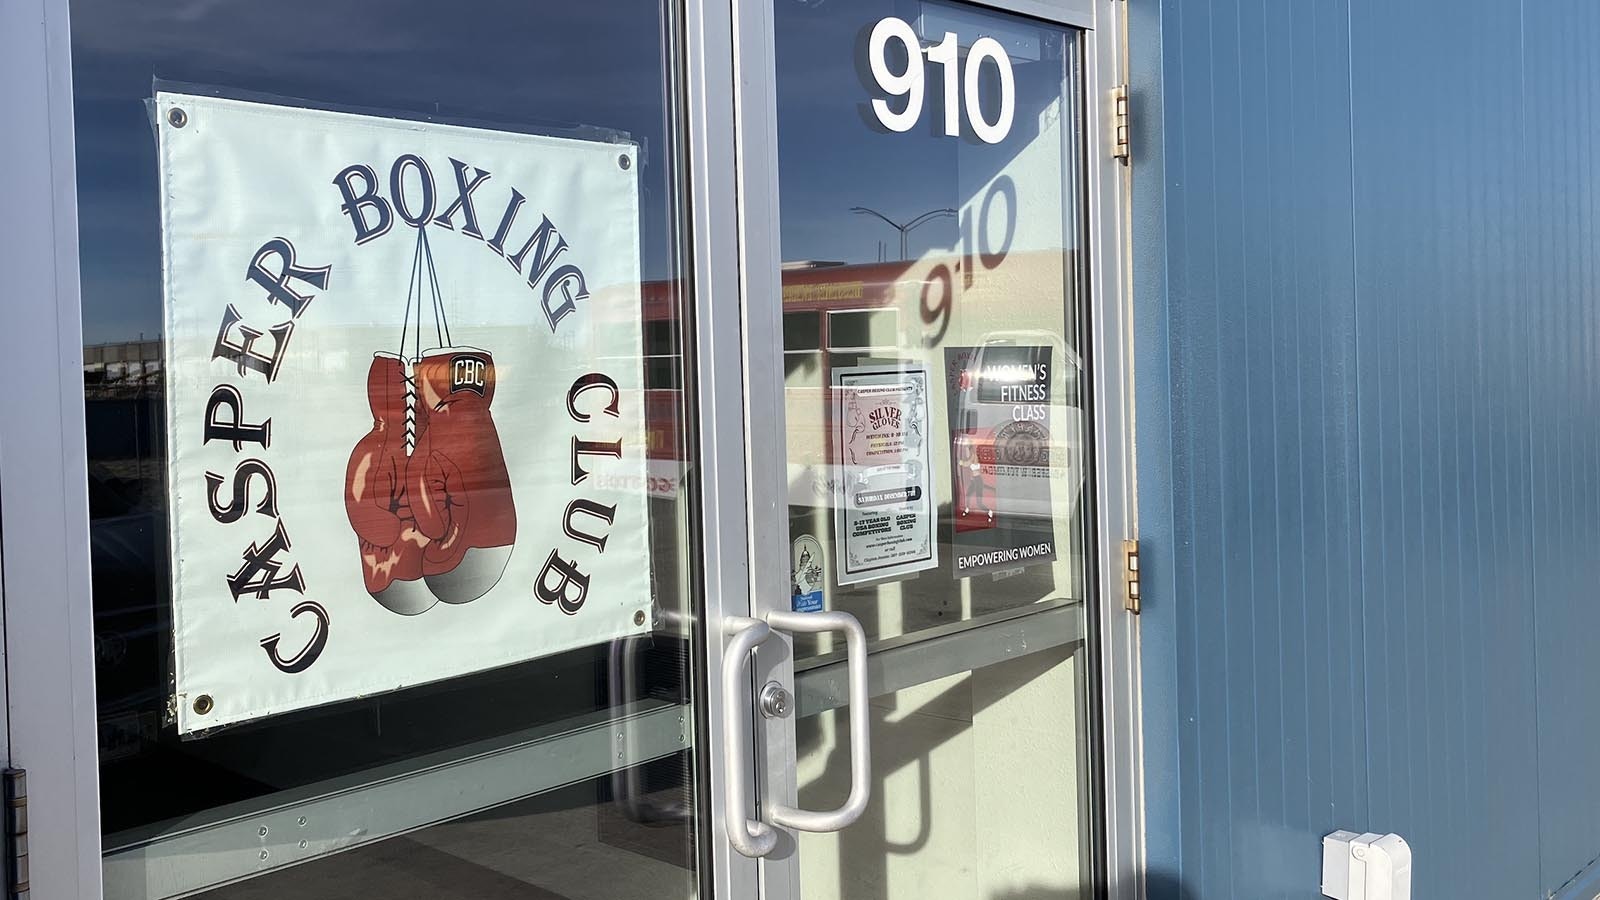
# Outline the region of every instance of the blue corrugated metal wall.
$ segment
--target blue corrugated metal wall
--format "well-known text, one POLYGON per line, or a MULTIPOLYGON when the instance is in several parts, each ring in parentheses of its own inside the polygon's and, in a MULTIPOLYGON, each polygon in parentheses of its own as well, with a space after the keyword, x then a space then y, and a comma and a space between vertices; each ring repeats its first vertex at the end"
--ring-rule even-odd
MULTIPOLYGON (((1523 18, 1522 40, 1526 109, 1514 156, 1528 193, 1521 205, 1523 277, 1506 293, 1525 305, 1529 329, 1531 522, 1538 695, 1537 722, 1543 876, 1545 884, 1558 883, 1600 855, 1600 601, 1600 337, 1600 65, 1600 4, 1590 0, 1564 0, 1528 6, 1523 18)), ((1590 900, 1600 890, 1591 877, 1581 900, 1590 900)))
POLYGON ((1600 103, 1600 0, 1132 0, 1137 340, 1148 817, 1153 896, 1218 900, 1319 897, 1320 835, 1337 828, 1402 833, 1415 847, 1418 900, 1542 898, 1561 891, 1600 854, 1600 486, 1600 103))

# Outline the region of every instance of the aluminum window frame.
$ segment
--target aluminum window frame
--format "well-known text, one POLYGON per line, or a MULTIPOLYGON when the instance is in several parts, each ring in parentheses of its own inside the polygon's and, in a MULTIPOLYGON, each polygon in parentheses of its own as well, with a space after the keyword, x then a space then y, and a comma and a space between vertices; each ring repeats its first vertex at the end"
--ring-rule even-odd
POLYGON ((29 785, 29 859, 34 897, 100 897, 98 779, 82 366, 71 60, 66 0, 18 0, 0 5, 0 76, 17 106, 0 147, 0 190, 11 205, 5 241, 0 241, 0 265, 7 274, 7 295, 24 300, 8 304, 3 353, 24 376, 0 397, 0 540, 3 544, 7 739, 10 764, 27 769, 29 785))

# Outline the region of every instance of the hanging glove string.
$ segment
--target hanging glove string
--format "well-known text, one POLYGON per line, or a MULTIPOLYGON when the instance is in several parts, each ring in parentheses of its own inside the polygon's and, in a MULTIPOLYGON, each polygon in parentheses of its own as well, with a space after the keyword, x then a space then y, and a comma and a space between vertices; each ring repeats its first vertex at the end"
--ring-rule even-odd
POLYGON ((442 296, 442 292, 425 228, 419 227, 414 252, 401 335, 400 356, 406 358, 405 346, 407 337, 414 335, 413 352, 409 357, 414 360, 420 358, 421 304, 423 292, 429 293, 435 324, 436 338, 439 346, 453 346, 442 296), (417 310, 416 330, 412 332, 410 314, 414 304, 417 310))
POLYGON ((399 352, 406 383, 405 451, 407 456, 412 455, 416 441, 416 406, 418 402, 413 364, 421 357, 421 305, 424 292, 429 293, 435 324, 436 338, 439 346, 452 346, 447 316, 444 307, 440 285, 425 226, 416 228, 417 239, 414 251, 400 338, 399 352), (412 337, 412 352, 408 354, 406 349, 407 337, 412 337), (413 305, 417 313, 414 332, 411 317, 413 305))
POLYGON ((436 331, 441 346, 454 346, 451 338, 438 278, 431 250, 431 245, 428 241, 424 229, 419 228, 419 239, 431 287, 436 331))
MULTIPOLYGON (((406 352, 407 339, 411 326, 410 314, 414 302, 418 303, 418 329, 420 333, 420 292, 417 290, 419 283, 419 274, 422 252, 422 230, 418 228, 418 241, 414 251, 411 272, 408 281, 408 289, 399 347, 398 356, 403 359, 414 358, 406 352)), ((420 343, 420 334, 416 342, 420 343)))
POLYGON ((435 323, 436 339, 440 347, 452 345, 447 317, 444 308, 441 290, 425 227, 417 227, 417 239, 414 251, 400 338, 399 355, 404 370, 406 386, 405 451, 408 457, 412 454, 416 441, 416 406, 418 402, 416 384, 413 370, 415 362, 421 357, 421 305, 424 292, 429 293, 435 323), (414 305, 418 313, 413 332, 411 312, 414 305), (407 337, 412 337, 412 352, 408 354, 406 349, 407 337))

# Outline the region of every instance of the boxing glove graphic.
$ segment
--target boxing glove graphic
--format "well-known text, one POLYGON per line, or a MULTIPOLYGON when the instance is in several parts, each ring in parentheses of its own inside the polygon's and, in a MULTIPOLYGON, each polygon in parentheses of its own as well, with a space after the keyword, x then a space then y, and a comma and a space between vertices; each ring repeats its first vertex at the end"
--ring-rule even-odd
POLYGON ((427 586, 439 600, 455 604, 470 602, 484 595, 498 582, 510 558, 516 531, 516 516, 507 468, 490 408, 496 383, 492 356, 487 351, 465 347, 427 350, 414 364, 413 375, 420 404, 427 413, 427 427, 419 426, 416 446, 408 465, 408 489, 418 529, 431 540, 423 551, 422 569, 427 586))
POLYGON ((407 459, 405 447, 407 384, 402 361, 397 355, 376 353, 367 378, 367 394, 373 418, 372 429, 357 441, 348 464, 345 482, 345 505, 350 524, 357 535, 365 585, 370 595, 387 608, 403 615, 415 615, 431 607, 437 600, 424 583, 424 549, 430 540, 418 530, 407 499, 407 459))

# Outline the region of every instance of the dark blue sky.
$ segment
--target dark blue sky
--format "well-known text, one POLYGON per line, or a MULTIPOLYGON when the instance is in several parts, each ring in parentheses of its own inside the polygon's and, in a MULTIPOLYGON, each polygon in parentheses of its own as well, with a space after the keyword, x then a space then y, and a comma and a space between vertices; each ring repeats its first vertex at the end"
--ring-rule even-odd
MULTIPOLYGON (((576 3, 513 3, 502 0, 388 0, 381 4, 336 3, 325 0, 193 0, 134 3, 123 0, 73 0, 72 15, 85 342, 94 344, 161 332, 160 255, 155 138, 145 110, 156 79, 322 106, 482 124, 509 130, 557 132, 588 125, 625 133, 642 144, 643 271, 650 280, 671 277, 677 270, 672 244, 674 219, 668 208, 675 161, 668 157, 661 7, 650 0, 586 0, 576 3)), ((776 0, 783 250, 787 259, 876 260, 881 240, 892 258, 898 251, 898 234, 879 221, 849 213, 851 205, 871 206, 902 220, 934 207, 960 207, 956 165, 998 170, 1030 136, 1041 106, 1060 93, 1061 38, 1021 20, 984 16, 1043 37, 1042 61, 1017 60, 1018 110, 1013 134, 1002 146, 959 152, 959 141, 921 127, 909 134, 886 134, 867 126, 861 107, 873 94, 856 72, 864 28, 887 14, 915 21, 930 6, 901 0, 776 0)), ((912 254, 957 240, 954 222, 940 219, 913 232, 912 254)), ((942 116, 931 80, 925 125, 942 116)))
POLYGON ((161 331, 160 260, 156 151, 145 107, 157 79, 309 102, 318 106, 352 107, 409 118, 437 117, 513 130, 559 133, 581 124, 624 132, 643 145, 643 269, 649 279, 669 277, 675 270, 669 237, 666 114, 660 6, 649 0, 587 0, 577 3, 514 3, 495 0, 386 0, 382 4, 294 0, 153 0, 73 0, 72 17, 85 342, 92 343, 153 335, 161 331))

